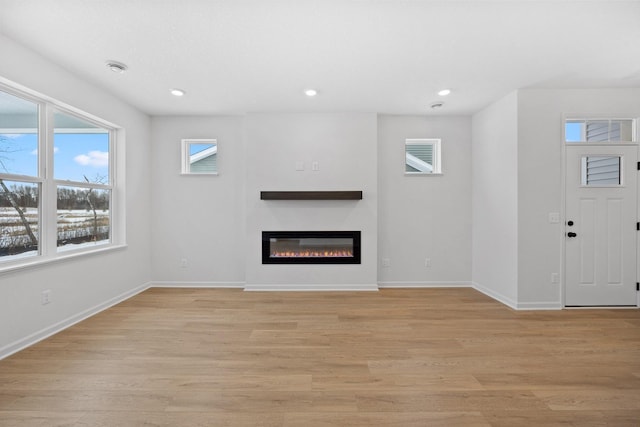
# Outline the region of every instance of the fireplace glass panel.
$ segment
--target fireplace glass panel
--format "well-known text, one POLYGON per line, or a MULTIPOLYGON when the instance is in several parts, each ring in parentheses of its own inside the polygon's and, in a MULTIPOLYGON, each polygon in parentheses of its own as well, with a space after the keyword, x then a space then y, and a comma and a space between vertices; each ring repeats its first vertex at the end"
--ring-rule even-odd
POLYGON ((263 264, 360 264, 360 231, 305 231, 271 232, 264 231, 263 236, 263 250, 262 254, 263 264))

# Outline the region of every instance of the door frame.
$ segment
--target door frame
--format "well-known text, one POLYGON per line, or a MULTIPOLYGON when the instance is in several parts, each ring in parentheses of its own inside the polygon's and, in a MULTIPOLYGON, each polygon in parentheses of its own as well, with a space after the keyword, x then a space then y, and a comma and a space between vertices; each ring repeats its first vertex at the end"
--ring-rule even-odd
MULTIPOLYGON (((600 115, 596 116, 586 115, 571 115, 563 115, 562 122, 562 153, 561 160, 562 164, 561 183, 562 187, 561 216, 560 238, 561 240, 561 257, 560 278, 561 276, 560 297, 561 307, 566 310, 566 291, 567 281, 566 274, 567 270, 566 261, 566 234, 567 230, 566 219, 567 187, 566 183, 567 165, 567 146, 580 146, 591 147, 602 146, 607 147, 630 146, 636 147, 640 167, 640 142, 624 143, 573 143, 567 144, 564 125, 566 121, 575 118, 583 119, 612 118, 629 117, 626 115, 618 115, 614 116, 600 115)), ((640 222, 640 170, 635 174, 636 182, 636 220, 640 222)), ((636 281, 640 283, 640 230, 636 234, 636 281)), ((635 308, 640 308, 640 291, 636 291, 636 304, 635 308)), ((639 132, 636 128, 636 140, 640 139, 637 134, 639 132)), ((620 307, 620 309, 634 307, 632 306, 620 307)), ((605 307, 608 309, 614 309, 617 307, 605 307)), ((584 307, 593 309, 598 307, 584 307)))

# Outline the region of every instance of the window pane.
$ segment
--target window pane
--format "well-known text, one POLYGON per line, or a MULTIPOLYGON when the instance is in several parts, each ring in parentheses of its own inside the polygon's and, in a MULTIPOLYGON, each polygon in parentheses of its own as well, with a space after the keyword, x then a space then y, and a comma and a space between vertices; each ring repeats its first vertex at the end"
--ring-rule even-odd
POLYGON ((30 176, 38 176, 38 105, 34 103, 0 91, 0 173, 6 173, 30 176))
POLYGON ((621 185, 620 167, 621 163, 621 158, 618 156, 590 156, 582 158, 582 185, 589 186, 617 186, 621 185))
POLYGON ((187 174, 215 174, 218 172, 217 163, 217 141, 213 140, 182 140, 182 173, 187 174))
POLYGON ((597 121, 588 121, 586 124, 586 141, 591 142, 605 142, 609 141, 609 121, 597 121))
POLYGON ((426 174, 439 173, 439 146, 440 140, 434 139, 408 139, 405 143, 405 173, 411 173, 426 174))
POLYGON ((108 190, 66 186, 59 186, 57 193, 57 245, 60 250, 71 249, 98 244, 108 243, 110 238, 110 211, 109 211, 111 191, 108 190))
POLYGON ((579 142, 584 141, 584 122, 570 121, 565 122, 565 142, 579 142))
POLYGON ((78 182, 86 182, 106 184, 110 183, 109 170, 109 152, 110 146, 109 131, 86 121, 57 111, 54 115, 54 177, 58 180, 66 180, 78 182))
POLYGON ((627 119, 629 120, 612 120, 611 125, 611 134, 610 139, 611 141, 628 142, 634 141, 633 132, 633 120, 627 119))
POLYGON ((39 211, 38 207, 39 193, 39 184, 10 181, 0 179, 0 259, 7 260, 21 257, 37 255, 39 238, 38 233, 39 211))

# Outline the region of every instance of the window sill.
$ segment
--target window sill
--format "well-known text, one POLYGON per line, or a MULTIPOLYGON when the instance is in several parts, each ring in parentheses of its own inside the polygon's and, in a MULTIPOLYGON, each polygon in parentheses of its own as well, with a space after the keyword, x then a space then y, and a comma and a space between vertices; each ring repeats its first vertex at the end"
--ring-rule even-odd
POLYGON ((409 172, 405 172, 404 175, 407 176, 416 176, 420 177, 431 176, 441 176, 445 175, 441 172, 437 173, 425 173, 409 172))
POLYGON ((129 245, 123 244, 121 245, 110 245, 97 249, 62 252, 58 252, 55 257, 45 259, 37 256, 32 259, 21 261, 23 262, 9 264, 4 266, 0 265, 0 275, 13 272, 38 268, 38 267, 65 261, 73 260, 78 258, 126 249, 129 245))
POLYGON ((182 176, 218 176, 219 174, 218 172, 204 173, 189 173, 183 172, 179 174, 182 176))
POLYGON ((565 141, 565 146, 577 146, 590 147, 599 146, 603 147, 628 146, 635 146, 639 145, 639 142, 631 142, 627 141, 615 142, 596 142, 574 141, 565 141))

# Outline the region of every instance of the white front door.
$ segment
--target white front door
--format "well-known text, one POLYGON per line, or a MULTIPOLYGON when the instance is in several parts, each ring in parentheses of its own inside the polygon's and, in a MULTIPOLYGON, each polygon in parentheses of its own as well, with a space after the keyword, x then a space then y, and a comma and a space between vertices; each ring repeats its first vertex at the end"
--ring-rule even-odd
POLYGON ((566 173, 565 270, 565 306, 636 306, 637 258, 637 173, 638 147, 634 145, 621 146, 611 145, 606 146, 568 145, 566 149, 566 173))

